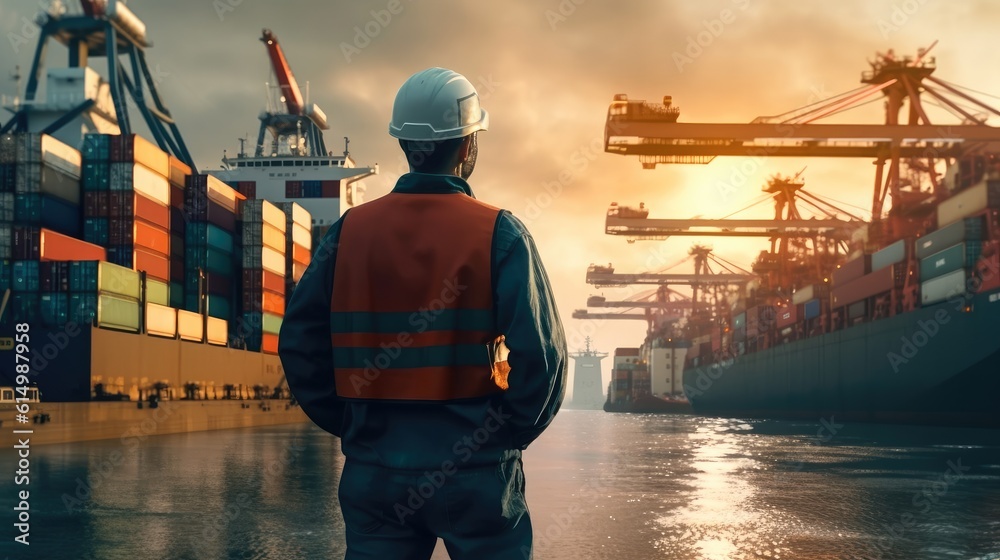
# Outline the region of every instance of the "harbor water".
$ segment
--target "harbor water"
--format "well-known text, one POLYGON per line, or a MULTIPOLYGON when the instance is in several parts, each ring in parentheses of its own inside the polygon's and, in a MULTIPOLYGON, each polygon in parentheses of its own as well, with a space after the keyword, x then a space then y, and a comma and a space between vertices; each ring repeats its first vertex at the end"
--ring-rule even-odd
MULTIPOLYGON (((1000 434, 996 431, 844 424, 833 418, 817 418, 815 422, 746 421, 688 416, 607 414, 602 412, 566 410, 525 454, 528 501, 536 537, 535 559, 566 559, 1000 559, 1000 434)), ((336 497, 342 461, 338 440, 307 424, 35 447, 31 448, 29 546, 15 543, 12 510, 18 489, 9 475, 0 482, 7 528, 0 558, 77 559, 311 559, 344 557, 344 528, 336 497)), ((0 458, 11 474, 16 468, 16 453, 7 445, 0 458)), ((448 558, 440 542, 433 558, 448 558)))

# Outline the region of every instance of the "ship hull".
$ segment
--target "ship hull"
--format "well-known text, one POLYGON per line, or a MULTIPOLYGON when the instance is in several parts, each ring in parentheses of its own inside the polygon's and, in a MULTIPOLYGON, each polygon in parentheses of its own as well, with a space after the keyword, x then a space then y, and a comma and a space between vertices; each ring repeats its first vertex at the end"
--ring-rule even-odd
MULTIPOLYGON (((19 422, 12 404, 0 404, 0 420, 3 428, 34 430, 26 436, 35 444, 64 443, 114 438, 147 437, 157 435, 307 422, 305 414, 287 399, 271 399, 273 388, 283 385, 283 372, 278 356, 206 344, 71 324, 56 329, 30 324, 29 329, 29 353, 32 357, 30 381, 39 390, 41 402, 30 402, 26 423, 19 422), (101 384, 112 400, 98 400, 94 391, 96 384, 101 384), (149 398, 155 384, 159 385, 160 400, 151 408, 149 398), (190 395, 184 390, 191 384, 197 387, 190 395)), ((15 336, 12 325, 4 325, 0 330, 0 338, 15 336)), ((15 379, 5 368, 14 364, 12 359, 4 362, 4 378, 15 379)))
POLYGON ((631 401, 606 402, 603 408, 605 412, 620 413, 645 413, 668 414, 692 414, 694 410, 689 402, 673 400, 669 401, 651 395, 647 395, 631 401))
POLYGON ((1000 294, 996 292, 963 297, 892 317, 738 356, 707 367, 692 368, 684 372, 685 391, 697 413, 707 415, 821 420, 833 418, 837 421, 1000 427, 1000 413, 996 406, 996 395, 1000 393, 1000 294))

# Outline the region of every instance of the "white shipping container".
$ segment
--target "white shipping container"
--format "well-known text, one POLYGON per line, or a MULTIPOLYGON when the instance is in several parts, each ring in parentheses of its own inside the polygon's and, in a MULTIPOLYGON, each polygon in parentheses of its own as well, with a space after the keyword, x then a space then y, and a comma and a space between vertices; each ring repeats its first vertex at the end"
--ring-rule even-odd
POLYGON ((200 314, 183 310, 177 310, 177 329, 179 337, 183 340, 201 342, 204 334, 204 319, 200 314))
POLYGON ((296 203, 291 203, 291 220, 293 223, 304 227, 308 230, 310 230, 312 225, 311 213, 302 206, 296 203))
POLYGON ((79 151, 51 136, 43 134, 32 133, 15 135, 16 149, 16 161, 20 163, 35 163, 42 162, 51 167, 79 179, 81 175, 82 159, 79 151))
POLYGON ((261 268, 280 275, 284 277, 286 273, 285 266, 285 260, 284 255, 266 246, 261 249, 261 268))
POLYGON ((12 255, 12 227, 8 224, 0 223, 0 259, 10 259, 12 255))
POLYGON ((901 239, 874 253, 871 258, 871 268, 873 272, 894 264, 902 262, 905 258, 906 250, 905 240, 901 239))
POLYGON ((177 333, 177 310, 167 306, 149 302, 146 302, 145 315, 146 332, 150 335, 171 338, 175 338, 177 333))
POLYGON ((1000 207, 1000 182, 994 181, 986 181, 964 190, 942 202, 938 207, 938 227, 942 228, 949 224, 982 211, 989 207, 1000 207))
POLYGON ((228 337, 228 322, 223 319, 212 317, 207 317, 207 342, 214 345, 225 346, 227 345, 228 337))
POLYGON ((805 302, 814 299, 815 289, 814 284, 801 288, 792 294, 792 303, 797 305, 805 302))
POLYGON ((61 170, 53 168, 43 163, 22 163, 17 165, 15 181, 15 192, 19 194, 36 193, 42 193, 56 197, 76 205, 80 205, 81 193, 79 177, 74 177, 61 170))
POLYGON ((310 229, 295 222, 292 227, 292 242, 311 251, 312 245, 312 237, 310 229))
POLYGON ((207 177, 207 186, 206 190, 208 198, 223 206, 235 214, 237 211, 237 195, 235 190, 222 181, 209 174, 207 177))
POLYGON ((261 226, 263 227, 262 236, 262 244, 275 250, 283 254, 285 253, 286 243, 285 233, 279 230, 270 224, 265 223, 261 226))
POLYGON ((140 164, 134 164, 132 171, 132 178, 134 190, 159 203, 165 206, 170 205, 170 186, 167 178, 140 164))
POLYGON ((286 217, 283 211, 273 204, 265 200, 262 200, 262 212, 263 222, 272 226, 279 230, 283 235, 286 231, 286 217))
POLYGON ((921 284, 921 298, 923 306, 930 305, 963 295, 967 288, 966 278, 967 273, 964 269, 955 271, 927 281, 921 284))

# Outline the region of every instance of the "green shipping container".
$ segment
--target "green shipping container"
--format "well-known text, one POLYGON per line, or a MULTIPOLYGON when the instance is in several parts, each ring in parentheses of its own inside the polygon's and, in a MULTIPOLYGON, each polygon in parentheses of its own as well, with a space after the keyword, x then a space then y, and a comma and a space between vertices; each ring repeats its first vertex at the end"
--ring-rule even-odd
POLYGON ((72 261, 70 265, 70 290, 76 292, 97 292, 116 295, 135 300, 139 300, 141 287, 139 272, 105 261, 72 261))
POLYGON ((169 306, 178 309, 184 309, 184 293, 183 284, 178 282, 171 282, 169 286, 169 306))
POLYGON ((100 327, 133 332, 139 332, 139 323, 140 309, 138 301, 107 294, 100 294, 98 298, 97 321, 100 327))
POLYGON ((262 329, 264 333, 273 334, 277 335, 279 333, 282 321, 282 317, 268 313, 262 313, 262 329))
POLYGON ((981 243, 970 241, 949 247, 921 260, 920 271, 920 280, 924 282, 958 270, 972 267, 979 259, 981 251, 981 243))
POLYGON ((146 285, 146 302, 166 306, 170 306, 170 287, 167 283, 151 278, 147 276, 146 285))

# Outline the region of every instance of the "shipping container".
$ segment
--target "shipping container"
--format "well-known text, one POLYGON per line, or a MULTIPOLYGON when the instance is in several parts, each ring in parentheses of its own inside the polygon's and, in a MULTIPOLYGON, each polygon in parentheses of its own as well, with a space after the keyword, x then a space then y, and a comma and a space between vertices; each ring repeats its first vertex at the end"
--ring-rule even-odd
POLYGON ((117 147, 120 151, 116 154, 114 149, 111 150, 112 160, 118 162, 139 164, 163 178, 167 178, 170 173, 169 156, 156 145, 137 134, 112 137, 112 146, 117 147))
POLYGON ((208 201, 213 201, 234 215, 237 211, 237 199, 243 198, 234 189, 222 181, 211 175, 200 174, 187 176, 185 193, 188 198, 194 197, 195 198, 206 197, 208 201))
POLYGON ((866 275, 872 272, 871 259, 871 254, 864 254, 856 258, 851 260, 841 265, 836 269, 832 273, 833 286, 841 286, 866 275))
POLYGON ((122 296, 126 298, 138 300, 140 296, 140 276, 136 271, 107 262, 91 261, 75 261, 70 263, 70 290, 76 292, 99 292, 122 296))
MULTIPOLYGON (((205 304, 207 308, 207 315, 209 316, 228 320, 231 316, 232 310, 232 306, 229 299, 222 296, 211 294, 205 295, 205 304)), ((198 312, 199 308, 198 294, 186 292, 185 297, 185 309, 194 312, 198 312)))
POLYGON ((797 322, 801 313, 800 311, 801 305, 792 304, 782 307, 778 307, 776 311, 776 326, 779 328, 784 328, 797 322))
POLYGON ((261 352, 271 354, 278 354, 278 343, 279 339, 277 335, 264 333, 262 336, 261 341, 261 352))
POLYGON ((259 327, 263 333, 275 334, 279 333, 282 321, 282 317, 274 314, 268 313, 248 312, 243 314, 243 318, 244 324, 254 328, 259 327))
POLYGON ((861 300, 891 291, 895 287, 900 287, 905 279, 906 268, 904 263, 898 263, 874 272, 833 288, 831 294, 831 302, 834 307, 849 305, 861 300))
POLYGON ((133 221, 133 235, 134 245, 141 248, 145 251, 165 257, 170 257, 170 236, 167 230, 148 223, 138 218, 133 221))
POLYGON ((199 313, 183 310, 177 310, 177 328, 179 337, 183 340, 201 342, 204 337, 204 318, 199 313))
POLYGON ((847 308, 847 315, 849 320, 853 320, 864 317, 867 312, 867 300, 863 300, 850 304, 847 308))
POLYGON ((311 260, 311 254, 308 249, 297 244, 292 244, 292 250, 291 259, 293 263, 308 265, 311 260))
POLYGON ((39 163, 18 163, 15 172, 15 192, 19 194, 41 193, 64 200, 72 204, 79 205, 81 200, 81 187, 79 175, 70 175, 61 170, 54 169, 45 164, 39 163))
POLYGON ((301 246, 307 250, 311 250, 312 246, 312 235, 309 228, 296 223, 291 226, 291 232, 290 241, 294 244, 301 246))
POLYGON ((40 262, 38 266, 39 286, 39 290, 43 292, 69 292, 69 262, 40 262))
POLYGON ((285 311, 285 299, 284 295, 267 291, 259 292, 243 292, 242 308, 244 312, 265 312, 280 316, 283 316, 285 311))
POLYGON ((902 262, 906 257, 906 244, 907 240, 901 239, 874 253, 871 258, 871 266, 873 272, 880 270, 890 265, 902 262))
POLYGON ((256 181, 239 181, 235 186, 236 190, 246 198, 251 200, 257 198, 256 193, 256 181))
POLYGON ((244 247, 243 252, 242 266, 246 269, 263 269, 279 275, 283 278, 286 274, 286 266, 284 255, 269 247, 259 246, 254 247, 244 247))
POLYGON ((96 317, 98 296, 98 293, 81 293, 73 292, 69 294, 69 321, 81 325, 94 325, 96 317))
POLYGON ((152 199, 137 191, 132 195, 121 193, 110 193, 113 208, 117 202, 116 197, 120 197, 121 205, 120 215, 126 217, 132 216, 143 219, 163 229, 169 229, 171 225, 169 207, 157 201, 152 199))
POLYGON ((90 217, 105 217, 109 215, 110 211, 109 201, 110 197, 110 192, 102 191, 88 191, 83 194, 83 215, 85 218, 90 217))
POLYGON ((946 225, 916 240, 916 256, 922 260, 942 250, 956 245, 965 241, 978 241, 982 239, 983 231, 983 221, 982 217, 969 218, 946 225))
POLYGON ((955 271, 921 283, 921 300, 923 305, 930 305, 964 295, 968 288, 967 277, 967 273, 964 269, 955 271))
POLYGON ((305 271, 309 265, 292 262, 292 274, 291 278, 295 283, 299 282, 304 274, 305 271))
MULTIPOLYGON (((5 223, 0 223, 0 260, 8 260, 13 258, 13 227, 5 223)), ((31 257, 22 257, 26 259, 31 257)))
POLYGON ((79 237, 81 232, 81 207, 68 202, 62 199, 38 193, 15 195, 15 221, 20 225, 24 225, 45 227, 64 234, 79 237))
POLYGON ((146 282, 146 302, 152 303, 164 306, 170 306, 169 284, 166 282, 147 277, 146 282))
POLYGON ((244 203, 242 210, 242 219, 244 222, 257 223, 264 223, 276 227, 283 235, 286 230, 286 224, 287 218, 283 210, 271 203, 265 200, 252 200, 244 203))
POLYGON ((990 180, 968 188, 952 196, 938 205, 938 225, 946 225, 980 212, 988 208, 1000 208, 1000 181, 990 180))
POLYGON ((145 308, 145 325, 146 333, 150 335, 171 338, 177 337, 177 310, 167 306, 151 302, 147 302, 145 308))
POLYGON ((321 191, 320 196, 323 198, 340 198, 340 192, 341 180, 324 180, 321 184, 321 191))
POLYGON ((152 253, 139 246, 134 246, 133 268, 137 271, 145 271, 148 276, 163 281, 169 282, 170 278, 169 269, 169 257, 161 254, 152 253))
POLYGON ((803 303, 803 319, 808 320, 813 319, 820 316, 823 307, 821 299, 814 299, 803 303))
POLYGON ((16 164, 12 163, 4 163, 0 165, 0 192, 7 193, 14 193, 16 186, 16 164))
POLYGON ((285 198, 298 198, 303 196, 302 189, 302 181, 294 181, 286 180, 285 187, 285 198))
POLYGON ((745 327, 746 323, 746 313, 745 312, 737 314, 733 317, 732 326, 734 329, 738 328, 745 327))
POLYGON ((206 341, 210 344, 222 346, 226 346, 228 341, 228 323, 226 320, 208 316, 206 326, 206 341))
POLYGON ((97 324, 101 327, 132 332, 139 332, 139 320, 140 310, 138 301, 104 293, 98 295, 97 308, 97 324))
POLYGON ((188 274, 196 274, 199 268, 207 272, 215 273, 227 276, 232 276, 235 268, 233 255, 229 253, 208 247, 196 247, 188 244, 184 264, 185 269, 188 274))
POLYGON ((198 274, 189 275, 185 283, 186 291, 195 294, 199 293, 199 282, 205 293, 220 296, 229 299, 231 298, 233 286, 233 281, 230 276, 211 272, 204 272, 203 276, 199 278, 198 274))
POLYGON ((289 225, 295 224, 305 228, 306 233, 309 233, 312 225, 312 220, 311 215, 305 208, 298 204, 293 202, 284 202, 275 204, 285 212, 287 218, 286 223, 289 225))
POLYGON ((83 162, 97 161, 104 162, 110 161, 111 157, 111 139, 109 134, 87 133, 84 136, 81 148, 81 157, 83 162))
POLYGON ((183 189, 186 184, 186 177, 193 172, 189 166, 173 156, 168 156, 168 163, 169 168, 168 179, 173 186, 183 189))
POLYGON ((107 260, 107 253, 103 247, 93 244, 43 228, 38 229, 30 228, 25 228, 26 234, 38 236, 38 258, 43 261, 103 260, 107 260))
POLYGON ((14 136, 16 150, 15 161, 19 163, 44 163, 48 166, 79 179, 81 171, 81 155, 79 151, 49 135, 34 133, 28 134, 18 134, 14 136))
POLYGON ((940 251, 921 260, 920 267, 920 279, 925 282, 951 272, 961 269, 970 269, 975 265, 981 255, 981 241, 968 241, 940 251))
POLYGON ((69 298, 67 293, 41 293, 39 297, 39 311, 41 320, 44 325, 53 327, 57 326, 64 325, 69 321, 69 298))
POLYGON ((110 168, 110 164, 104 161, 94 161, 83 164, 81 182, 83 191, 98 192, 110 191, 111 175, 110 168))
POLYGON ((184 307, 185 297, 185 291, 182 282, 171 282, 169 285, 169 298, 170 296, 169 306, 175 308, 180 309, 184 307))
POLYGON ((110 176, 111 191, 133 191, 143 195, 163 206, 170 206, 170 188, 168 180, 163 176, 158 174, 141 164, 119 163, 111 164, 110 176))
POLYGON ((11 280, 13 291, 24 292, 38 292, 40 288, 40 274, 38 261, 13 261, 12 266, 11 280))

